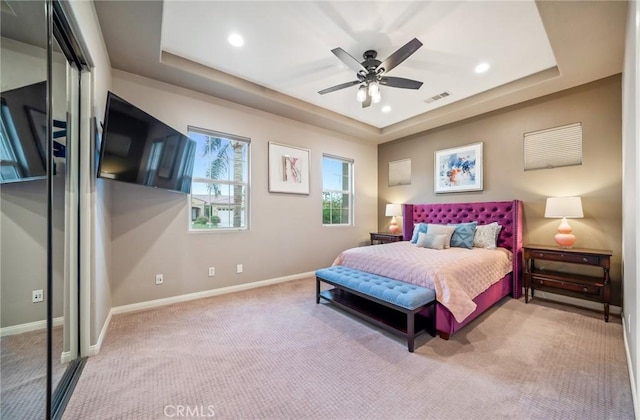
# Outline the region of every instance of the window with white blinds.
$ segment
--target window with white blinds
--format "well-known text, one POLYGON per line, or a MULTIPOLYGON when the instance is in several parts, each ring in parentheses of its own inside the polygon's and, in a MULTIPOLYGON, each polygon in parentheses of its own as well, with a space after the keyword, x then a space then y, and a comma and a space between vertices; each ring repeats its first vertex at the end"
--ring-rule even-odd
POLYGON ((524 133, 524 170, 544 169, 576 165, 582 165, 582 127, 581 122, 567 125, 528 133, 524 133))

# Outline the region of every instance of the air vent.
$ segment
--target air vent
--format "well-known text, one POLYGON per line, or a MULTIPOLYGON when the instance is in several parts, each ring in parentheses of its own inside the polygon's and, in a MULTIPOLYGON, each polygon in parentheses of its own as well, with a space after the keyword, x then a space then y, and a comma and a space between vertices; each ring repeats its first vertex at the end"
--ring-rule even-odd
POLYGON ((451 95, 452 94, 448 91, 446 91, 439 94, 425 100, 426 103, 431 103, 436 101, 447 97, 451 95))

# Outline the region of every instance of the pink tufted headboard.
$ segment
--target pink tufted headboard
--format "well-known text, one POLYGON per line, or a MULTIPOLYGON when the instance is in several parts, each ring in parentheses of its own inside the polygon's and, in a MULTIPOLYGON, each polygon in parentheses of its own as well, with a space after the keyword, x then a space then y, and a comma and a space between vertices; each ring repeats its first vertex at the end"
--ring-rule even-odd
POLYGON ((513 252, 513 283, 512 294, 513 298, 520 298, 522 290, 522 202, 518 200, 513 201, 433 204, 403 204, 403 232, 404 240, 410 240, 412 235, 415 223, 435 223, 439 224, 458 223, 477 221, 479 225, 497 222, 503 226, 498 239, 498 245, 513 252))

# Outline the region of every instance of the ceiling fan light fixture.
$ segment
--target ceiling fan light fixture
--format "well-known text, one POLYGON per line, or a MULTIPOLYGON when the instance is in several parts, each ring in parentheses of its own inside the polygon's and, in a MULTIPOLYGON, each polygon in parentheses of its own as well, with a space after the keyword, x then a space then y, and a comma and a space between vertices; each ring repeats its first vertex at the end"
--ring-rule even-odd
POLYGON ((365 101, 367 94, 367 89, 365 85, 361 85, 358 90, 356 98, 358 102, 362 102, 361 103, 365 101))
POLYGON ((379 86, 377 82, 370 82, 368 88, 368 92, 369 94, 372 98, 377 95, 379 96, 380 95, 379 86))
POLYGON ((375 103, 379 103, 381 100, 381 95, 379 89, 377 90, 375 90, 373 95, 372 96, 372 102, 375 103))

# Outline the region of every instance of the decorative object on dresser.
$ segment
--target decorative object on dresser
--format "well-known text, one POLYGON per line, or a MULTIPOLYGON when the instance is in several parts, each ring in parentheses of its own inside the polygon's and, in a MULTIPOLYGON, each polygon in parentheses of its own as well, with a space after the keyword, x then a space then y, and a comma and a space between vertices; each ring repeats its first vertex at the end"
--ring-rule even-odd
POLYGON ((402 209, 400 204, 387 204, 385 214, 388 217, 392 217, 391 222, 389 226, 389 231, 394 234, 398 233, 399 227, 395 216, 402 216, 402 209))
POLYGON ((608 323, 609 315, 610 291, 610 280, 609 275, 611 251, 607 250, 574 248, 568 249, 561 249, 552 246, 538 245, 526 245, 523 247, 524 267, 525 303, 529 302, 529 289, 531 289, 531 298, 533 298, 535 289, 572 297, 604 303, 604 320, 608 323), (585 275, 549 269, 545 268, 555 262, 564 264, 568 263, 571 266, 587 266, 598 267, 602 269, 602 275, 585 275), (543 265, 539 264, 541 260, 547 262, 543 265))
POLYGON ((459 192, 483 190, 483 142, 448 149, 435 151, 434 176, 434 189, 435 193, 459 192))
POLYGON ((380 244, 390 243, 395 242, 402 241, 403 235, 401 234, 388 233, 378 232, 371 232, 370 235, 370 241, 371 245, 374 245, 374 241, 376 241, 380 244))
POLYGON ((558 228, 558 232, 553 238, 561 248, 571 248, 577 239, 572 233, 572 229, 566 218, 583 218, 583 213, 581 197, 550 197, 546 199, 545 214, 545 218, 563 218, 558 228))

